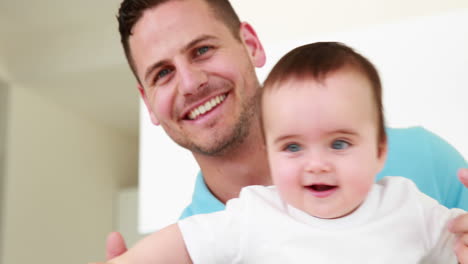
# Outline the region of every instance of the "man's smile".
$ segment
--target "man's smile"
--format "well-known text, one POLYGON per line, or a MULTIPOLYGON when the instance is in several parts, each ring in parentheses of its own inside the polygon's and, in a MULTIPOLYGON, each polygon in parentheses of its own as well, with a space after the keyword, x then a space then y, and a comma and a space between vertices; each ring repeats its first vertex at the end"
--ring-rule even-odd
POLYGON ((192 120, 194 120, 203 115, 211 111, 219 105, 226 99, 227 95, 228 94, 223 94, 214 97, 202 104, 190 110, 185 119, 192 120))

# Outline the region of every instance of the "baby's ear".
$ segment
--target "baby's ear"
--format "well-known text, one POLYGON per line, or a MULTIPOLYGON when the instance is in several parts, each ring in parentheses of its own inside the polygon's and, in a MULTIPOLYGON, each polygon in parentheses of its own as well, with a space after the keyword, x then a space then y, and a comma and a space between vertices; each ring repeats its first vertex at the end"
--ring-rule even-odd
POLYGON ((386 158, 387 158, 388 148, 387 140, 385 139, 378 144, 378 151, 377 153, 380 165, 380 170, 382 170, 385 164, 386 158))

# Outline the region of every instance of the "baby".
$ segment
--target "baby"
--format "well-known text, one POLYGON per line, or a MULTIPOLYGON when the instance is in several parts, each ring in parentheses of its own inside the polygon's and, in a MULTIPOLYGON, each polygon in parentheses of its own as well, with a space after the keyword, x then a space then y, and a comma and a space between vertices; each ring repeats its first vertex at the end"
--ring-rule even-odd
POLYGON ((387 151, 387 145, 382 107, 380 79, 374 66, 365 58, 343 44, 331 42, 321 42, 298 47, 284 56, 273 69, 265 81, 261 99, 263 132, 274 186, 250 186, 243 189, 238 199, 229 200, 224 211, 190 217, 150 235, 120 257, 113 259, 109 263, 203 263, 341 263, 458 263, 453 250, 455 236, 447 230, 447 222, 465 211, 458 209, 447 209, 419 191, 410 180, 400 177, 385 177, 375 184, 375 176, 383 167, 387 151))

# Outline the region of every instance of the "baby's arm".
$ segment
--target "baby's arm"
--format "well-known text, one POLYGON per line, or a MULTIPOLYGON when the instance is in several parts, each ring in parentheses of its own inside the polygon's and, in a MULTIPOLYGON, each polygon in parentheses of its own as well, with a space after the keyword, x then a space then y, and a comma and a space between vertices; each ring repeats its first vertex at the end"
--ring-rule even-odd
POLYGON ((468 213, 460 215, 451 222, 450 227, 450 232, 454 233, 457 237, 457 241, 455 245, 455 253, 457 256, 459 263, 466 264, 468 263, 468 213))
POLYGON ((110 264, 150 264, 183 263, 187 263, 191 264, 192 262, 187 250, 179 228, 176 223, 165 228, 146 237, 137 243, 137 244, 122 255, 113 259, 108 262, 110 264))

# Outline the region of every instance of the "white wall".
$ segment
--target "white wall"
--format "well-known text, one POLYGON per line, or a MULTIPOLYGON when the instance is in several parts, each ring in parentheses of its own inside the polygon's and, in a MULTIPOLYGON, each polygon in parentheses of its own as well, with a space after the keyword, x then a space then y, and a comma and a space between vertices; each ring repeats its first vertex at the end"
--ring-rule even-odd
POLYGON ((0 56, 0 81, 4 82, 4 83, 9 79, 8 76, 8 72, 5 64, 2 60, 1 62, 1 53, 0 56))
POLYGON ((300 38, 278 41, 272 44, 266 44, 269 51, 269 61, 265 67, 258 71, 260 80, 264 79, 271 68, 280 57, 288 51, 297 46, 317 41, 339 41, 349 45, 368 58, 378 69, 383 84, 383 99, 387 125, 393 127, 422 126, 439 135, 457 149, 464 157, 468 159, 468 141, 465 137, 468 133, 468 123, 461 121, 466 119, 467 108, 465 99, 468 95, 468 52, 467 48, 468 42, 468 8, 430 16, 417 17, 402 19, 393 23, 371 25, 357 29, 326 34, 321 34, 300 38))
POLYGON ((468 0, 412 0, 408 1, 364 0, 353 1, 333 0, 328 1, 308 0, 289 0, 287 5, 280 1, 259 0, 255 1, 240 0, 232 2, 243 20, 252 23, 263 43, 267 53, 267 65, 258 71, 261 81, 282 55, 296 46, 311 42, 328 40, 341 41, 353 47, 370 59, 377 67, 382 79, 384 90, 384 103, 386 111, 387 124, 392 127, 423 126, 442 137, 458 150, 468 160, 468 123, 460 121, 466 119, 467 109, 465 99, 468 95, 468 49, 468 0), (265 15, 259 16, 257 11, 268 5, 265 15))
MULTIPOLYGON (((6 143, 6 137, 7 115, 7 107, 9 96, 9 90, 6 81, 7 77, 7 73, 4 60, 4 50, 3 43, 0 39, 0 256, 4 255, 2 251, 3 247, 2 243, 3 231, 3 209, 4 205, 3 200, 4 193, 5 163, 6 149, 5 151, 6 143)), ((1 33, 1 27, 0 30, 1 33)))
POLYGON ((122 189, 119 191, 117 199, 117 222, 116 229, 121 233, 125 240, 127 247, 131 247, 138 241, 144 237, 144 235, 140 234, 138 230, 138 194, 139 194, 137 186, 122 189))
POLYGON ((376 24, 392 22, 411 17, 433 15, 468 7, 468 1, 464 0, 358 0, 351 1, 343 0, 294 0, 282 1, 260 0, 232 0, 231 2, 242 20, 251 23, 256 30, 264 44, 293 39, 308 37, 321 34, 356 29, 376 24))
POLYGON ((6 143, 6 167, 2 197, 3 206, 1 213, 3 234, 0 238, 3 245, 1 263, 5 264, 22 263, 73 263, 80 264, 104 259, 104 243, 107 233, 114 229, 115 203, 119 180, 136 172, 136 146, 133 139, 117 134, 114 130, 89 120, 43 98, 27 89, 13 84, 10 91, 6 143))
MULTIPOLYGON (((0 238, 4 237, 3 236, 3 217, 4 199, 4 185, 5 173, 6 145, 7 118, 8 103, 9 95, 9 90, 5 82, 0 79, 0 238)), ((3 243, 2 239, 0 239, 0 256, 2 255, 3 243)))

